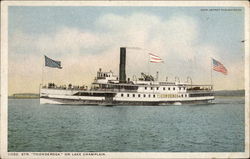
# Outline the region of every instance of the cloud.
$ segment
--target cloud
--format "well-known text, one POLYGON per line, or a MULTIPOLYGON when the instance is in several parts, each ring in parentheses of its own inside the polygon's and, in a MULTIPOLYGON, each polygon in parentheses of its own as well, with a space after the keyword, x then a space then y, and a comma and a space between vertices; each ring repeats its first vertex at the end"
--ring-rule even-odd
MULTIPOLYGON (((183 15, 173 16, 169 18, 163 19, 157 16, 141 13, 138 13, 124 16, 112 14, 101 15, 95 22, 95 26, 96 30, 65 27, 58 28, 56 32, 45 34, 32 35, 18 31, 10 35, 9 47, 9 62, 10 92, 21 91, 23 86, 32 82, 38 84, 41 80, 37 77, 41 77, 42 71, 40 71, 43 64, 43 55, 45 54, 54 59, 62 61, 63 70, 45 68, 45 73, 48 81, 54 81, 58 83, 64 83, 87 84, 91 83, 98 69, 101 68, 105 71, 113 70, 118 76, 119 58, 119 47, 124 46, 140 47, 143 50, 135 50, 127 49, 127 76, 131 78, 134 75, 139 76, 141 72, 149 72, 154 75, 156 71, 160 71, 160 78, 164 80, 166 76, 173 80, 176 75, 185 81, 187 76, 192 76, 193 80, 199 82, 209 83, 210 71, 211 64, 210 57, 214 57, 225 62, 227 60, 220 57, 220 51, 219 47, 210 45, 204 42, 198 41, 201 30, 197 21, 189 16, 183 15), (158 55, 164 60, 164 64, 148 64, 148 52, 158 55)), ((235 81, 242 80, 242 75, 232 67, 232 75, 228 81, 228 85, 235 84, 235 88, 240 88, 235 81), (236 80, 235 75, 239 76, 236 80)), ((29 90, 30 92, 38 90, 33 86, 29 90)), ((241 70, 244 69, 238 63, 237 67, 241 70)), ((218 89, 221 86, 217 85, 218 89)))

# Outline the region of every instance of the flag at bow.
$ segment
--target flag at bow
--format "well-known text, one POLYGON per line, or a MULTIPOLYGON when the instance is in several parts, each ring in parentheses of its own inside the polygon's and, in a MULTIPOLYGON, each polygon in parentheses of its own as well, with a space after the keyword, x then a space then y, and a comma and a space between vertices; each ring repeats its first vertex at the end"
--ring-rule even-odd
POLYGON ((212 58, 213 67, 213 71, 214 69, 215 71, 223 73, 225 75, 227 75, 228 71, 227 70, 224 66, 223 64, 216 60, 212 58))
POLYGON ((150 57, 149 61, 153 63, 163 63, 163 60, 158 56, 151 53, 149 53, 149 57, 150 57))
POLYGON ((45 66, 49 67, 62 69, 61 65, 61 61, 57 61, 50 58, 48 58, 45 54, 45 66))

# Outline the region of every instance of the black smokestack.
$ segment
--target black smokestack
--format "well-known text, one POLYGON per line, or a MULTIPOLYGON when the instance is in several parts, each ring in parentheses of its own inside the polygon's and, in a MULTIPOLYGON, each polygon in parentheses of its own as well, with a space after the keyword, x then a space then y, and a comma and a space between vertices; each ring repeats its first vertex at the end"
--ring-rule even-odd
POLYGON ((119 82, 122 83, 126 83, 126 49, 125 47, 121 47, 120 50, 120 61, 119 76, 119 82))

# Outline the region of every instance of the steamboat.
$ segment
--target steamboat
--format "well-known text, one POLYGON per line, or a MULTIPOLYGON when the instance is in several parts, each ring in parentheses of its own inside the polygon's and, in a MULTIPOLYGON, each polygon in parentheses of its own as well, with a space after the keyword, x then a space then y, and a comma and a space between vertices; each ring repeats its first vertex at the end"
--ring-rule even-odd
POLYGON ((96 106, 105 105, 107 106, 120 105, 171 105, 192 104, 209 103, 214 100, 213 87, 212 85, 201 85, 193 84, 191 79, 186 82, 180 82, 178 79, 173 82, 163 81, 161 82, 156 78, 149 74, 141 73, 141 77, 136 79, 131 80, 126 78, 126 47, 120 47, 120 54, 119 77, 115 76, 112 71, 104 72, 100 68, 90 88, 83 86, 73 86, 70 84, 67 86, 58 86, 53 83, 49 83, 48 85, 45 85, 40 88, 40 104, 65 104, 92 105, 96 106))

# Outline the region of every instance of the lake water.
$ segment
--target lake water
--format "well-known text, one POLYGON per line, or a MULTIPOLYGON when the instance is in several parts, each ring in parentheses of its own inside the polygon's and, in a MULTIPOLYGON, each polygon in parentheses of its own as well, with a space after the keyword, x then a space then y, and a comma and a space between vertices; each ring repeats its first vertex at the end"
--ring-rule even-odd
POLYGON ((100 106, 83 106, 61 105, 40 105, 38 99, 9 99, 8 112, 9 110, 8 121, 8 151, 11 152, 104 152, 201 152, 244 152, 244 97, 234 97, 232 98, 218 98, 214 101, 217 104, 203 105, 161 106, 116 106, 112 107, 100 106))

